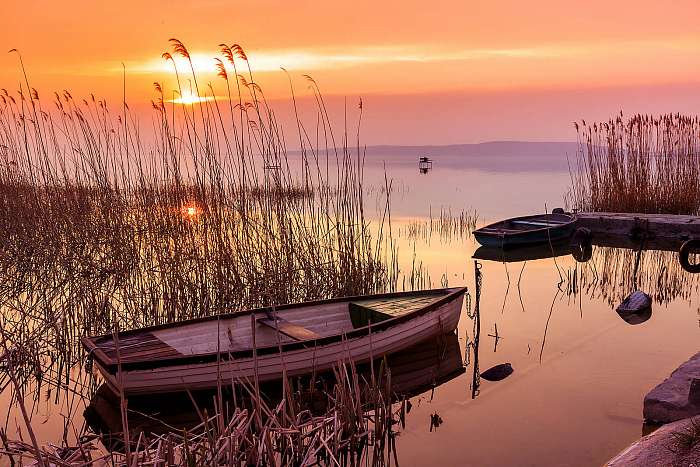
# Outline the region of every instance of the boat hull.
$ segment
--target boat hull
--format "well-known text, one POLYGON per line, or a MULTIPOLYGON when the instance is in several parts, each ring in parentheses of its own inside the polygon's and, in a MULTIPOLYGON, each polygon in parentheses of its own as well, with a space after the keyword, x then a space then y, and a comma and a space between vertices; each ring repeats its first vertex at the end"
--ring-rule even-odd
POLYGON ((472 232, 475 238, 482 246, 500 249, 549 244, 562 241, 571 237, 576 228, 576 216, 568 214, 553 213, 551 214, 527 216, 512 218, 482 227, 472 232))
POLYGON ((474 237, 481 245, 491 248, 509 248, 527 246, 542 245, 550 242, 555 243, 570 238, 576 228, 572 225, 554 229, 550 229, 549 235, 538 232, 524 232, 516 234, 500 236, 489 234, 474 232, 474 237))
POLYGON ((159 392, 173 392, 211 388, 219 383, 224 384, 241 381, 254 381, 256 377, 261 382, 275 380, 284 376, 291 377, 316 371, 320 372, 329 370, 341 362, 363 363, 378 357, 406 349, 417 342, 454 331, 458 325, 463 301, 463 293, 429 311, 416 317, 359 337, 340 339, 331 343, 279 352, 240 358, 233 358, 197 363, 179 364, 146 369, 136 369, 111 373, 95 360, 95 365, 111 388, 116 391, 122 390, 126 394, 145 394, 159 392))

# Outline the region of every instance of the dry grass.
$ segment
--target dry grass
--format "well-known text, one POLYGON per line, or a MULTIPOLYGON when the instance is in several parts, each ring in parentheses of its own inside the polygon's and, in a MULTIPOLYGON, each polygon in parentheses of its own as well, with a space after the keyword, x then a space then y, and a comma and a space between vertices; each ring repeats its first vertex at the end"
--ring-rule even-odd
MULTIPOLYGON (((197 105, 167 105, 161 85, 156 85, 155 116, 157 140, 150 145, 141 140, 138 123, 125 104, 115 112, 98 99, 78 101, 66 91, 47 104, 26 84, 16 98, 4 91, 0 105, 0 301, 11 348, 28 349, 40 335, 44 343, 73 352, 79 336, 109 332, 117 325, 124 329, 255 307, 335 296, 363 294, 394 287, 390 255, 383 248, 388 239, 381 224, 371 229, 364 213, 362 182, 363 149, 349 147, 347 132, 338 146, 316 84, 310 83, 320 102, 317 111, 325 139, 312 146, 302 122, 297 122, 302 154, 290 162, 280 128, 250 70, 231 86, 227 77, 225 85, 236 90, 228 102, 207 101, 197 105)), ((232 46, 229 63, 247 68, 244 51, 232 46)), ((174 40, 174 52, 187 57, 185 46, 174 40)), ((387 205, 384 221, 389 221, 387 205)))
MULTIPOLYGON (((43 388, 73 404, 73 395, 94 389, 78 366, 85 359, 78 340, 85 336, 268 305, 395 289, 397 275, 388 197, 379 223, 371 225, 365 216, 363 181, 364 152, 359 143, 359 122, 354 146, 346 128, 336 137, 318 86, 308 77, 317 105, 312 138, 299 118, 295 129, 302 154, 289 157, 282 130, 253 75, 241 46, 223 46, 219 72, 229 100, 217 100, 213 85, 202 86, 193 70, 177 69, 178 89, 166 90, 155 82, 153 138, 143 136, 138 119, 125 101, 115 109, 93 96, 82 101, 66 91, 47 98, 32 88, 28 78, 17 92, 0 91, 0 302, 3 348, 0 352, 0 391, 12 390, 16 401, 41 401, 43 388), (168 96, 190 92, 210 99, 195 105, 168 103, 168 96)), ((156 445, 209 461, 234 436, 261 436, 240 427, 250 423, 248 414, 240 414, 237 422, 218 428, 217 436, 170 440, 142 440, 140 451, 152 456, 156 445)), ((305 449, 336 453, 341 445, 338 432, 328 437, 311 438, 305 449), (329 450, 318 441, 339 443, 329 450)), ((314 433, 327 433, 329 421, 325 419, 308 427, 314 433)), ((189 56, 185 45, 173 39, 173 55, 189 56)), ((269 425, 285 440, 288 425, 269 425)), ((163 58, 176 66, 168 52, 163 58)))
POLYGON ((431 208, 429 216, 426 220, 411 220, 404 228, 399 230, 398 235, 403 236, 410 240, 424 240, 429 243, 433 235, 437 235, 441 243, 450 243, 454 240, 461 241, 468 238, 476 227, 478 220, 478 213, 474 210, 463 210, 456 214, 450 209, 441 208, 438 215, 434 215, 431 208))
POLYGON ((202 423, 189 430, 179 430, 175 428, 163 434, 142 431, 122 436, 122 449, 108 452, 100 445, 100 435, 82 436, 80 442, 69 447, 46 446, 38 449, 21 440, 9 440, 4 436, 0 453, 21 463, 39 460, 53 465, 84 466, 127 465, 132 466, 179 466, 188 467, 218 465, 224 466, 245 465, 399 465, 395 449, 396 426, 405 422, 406 404, 404 399, 395 404, 391 400, 391 374, 387 368, 381 368, 379 377, 373 384, 362 377, 352 364, 340 364, 334 371, 334 383, 327 393, 317 394, 326 400, 328 409, 321 414, 317 414, 305 407, 303 393, 290 391, 279 401, 271 405, 255 395, 255 385, 242 383, 237 386, 248 393, 247 403, 240 402, 229 409, 229 401, 225 401, 225 406, 210 416, 205 409, 198 410, 202 423))
POLYGON ((649 213, 700 214, 700 118, 675 114, 658 116, 638 115, 626 119, 621 115, 606 122, 576 125, 579 146, 572 172, 572 189, 569 202, 575 208, 586 211, 631 212, 649 213))

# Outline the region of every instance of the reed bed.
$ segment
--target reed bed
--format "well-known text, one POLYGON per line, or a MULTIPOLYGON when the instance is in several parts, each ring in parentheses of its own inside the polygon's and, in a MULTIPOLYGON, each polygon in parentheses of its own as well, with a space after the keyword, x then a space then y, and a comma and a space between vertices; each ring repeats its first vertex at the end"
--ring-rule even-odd
POLYGON ((475 230, 479 219, 476 210, 463 210, 458 213, 454 214, 450 208, 446 209, 441 207, 438 215, 434 215, 431 208, 428 219, 413 219, 400 229, 398 235, 399 237, 403 236, 410 240, 422 240, 429 241, 434 235, 438 235, 440 243, 449 243, 453 240, 460 241, 470 237, 473 230, 475 230))
MULTIPOLYGON (((362 176, 364 153, 358 142, 353 148, 347 129, 336 138, 318 87, 310 77, 306 78, 318 102, 313 141, 300 119, 295 129, 302 154, 292 160, 288 157, 283 133, 249 67, 247 54, 238 46, 221 46, 222 58, 217 60, 227 101, 217 100, 213 84, 203 87, 194 71, 177 69, 171 53, 162 54, 173 66, 179 83, 173 94, 185 94, 184 83, 188 77, 193 93, 209 99, 194 105, 167 103, 168 91, 156 82, 153 104, 154 139, 143 137, 138 120, 125 101, 114 110, 95 97, 76 99, 66 90, 47 99, 32 88, 28 77, 16 93, 0 90, 0 306, 7 343, 17 359, 36 365, 41 358, 66 357, 66 369, 79 360, 78 339, 82 336, 180 320, 248 308, 327 297, 369 293, 394 287, 392 251, 385 251, 388 236, 383 227, 390 219, 388 200, 379 225, 371 226, 364 214, 362 176)), ((173 38, 173 54, 189 60, 187 47, 173 38)))
POLYGON ((622 114, 608 121, 588 124, 584 121, 575 124, 579 146, 574 163, 571 168, 573 186, 568 200, 572 207, 585 211, 630 212, 649 213, 688 214, 700 214, 700 117, 675 114, 657 116, 635 115, 627 119, 622 114))
MULTIPOLYGON (((114 108, 95 96, 79 100, 66 91, 48 97, 33 88, 27 75, 17 91, 0 90, 0 383, 0 394, 11 390, 14 407, 22 409, 27 430, 31 433, 33 408, 47 398, 74 409, 78 400, 95 389, 95 382, 82 368, 86 358, 79 344, 80 337, 269 305, 396 289, 397 275, 395 243, 391 239, 389 190, 378 221, 371 225, 365 214, 363 178, 364 152, 359 142, 360 107, 356 134, 350 137, 348 127, 336 135, 319 88, 311 77, 305 78, 317 101, 313 130, 308 132, 300 117, 291 132, 302 151, 289 158, 284 134, 248 64, 248 57, 239 45, 221 45, 221 58, 217 59, 222 94, 210 83, 204 86, 192 67, 186 47, 173 38, 172 53, 163 53, 179 80, 176 89, 168 90, 154 82, 153 135, 142 132, 138 117, 124 101, 114 108), (207 98, 194 105, 170 103, 165 96, 190 93, 207 98), (183 57, 190 69, 177 68, 172 55, 183 57)), ((309 425, 259 425, 251 432, 250 413, 239 413, 236 423, 195 438, 142 439, 136 452, 150 459, 165 452, 178 453, 181 464, 207 465, 222 452, 233 452, 226 443, 241 443, 269 464, 274 456, 267 446, 298 443, 303 453, 336 455, 349 437, 339 430, 338 415, 316 420, 309 425)), ((46 450, 46 461, 65 465, 64 450, 46 450)), ((11 444, 4 436, 6 453, 22 451, 22 442, 11 444)), ((354 406, 358 431, 365 419, 354 406)), ((63 442, 78 436, 67 426, 63 442)), ((86 457, 81 443, 72 460, 86 457)), ((266 410, 276 415, 287 408, 273 407, 266 410)))
MULTIPOLYGON (((173 429, 164 433, 140 432, 125 432, 121 434, 122 449, 109 452, 100 444, 101 434, 84 433, 74 445, 61 447, 50 445, 37 448, 22 440, 10 440, 3 434, 0 454, 23 465, 29 461, 47 465, 82 466, 171 466, 296 465, 399 465, 395 447, 396 428, 405 423, 407 405, 405 400, 393 402, 391 390, 391 373, 387 367, 381 366, 377 379, 365 380, 352 363, 341 363, 334 370, 334 383, 331 389, 320 395, 328 402, 326 411, 319 414, 305 407, 304 400, 308 396, 299 391, 286 391, 280 402, 270 403, 255 394, 256 385, 243 382, 236 385, 248 394, 248 405, 239 402, 228 411, 230 401, 226 401, 210 416, 205 409, 197 409, 202 423, 188 430, 173 429)), ((122 404, 121 409, 125 416, 128 409, 122 404)))

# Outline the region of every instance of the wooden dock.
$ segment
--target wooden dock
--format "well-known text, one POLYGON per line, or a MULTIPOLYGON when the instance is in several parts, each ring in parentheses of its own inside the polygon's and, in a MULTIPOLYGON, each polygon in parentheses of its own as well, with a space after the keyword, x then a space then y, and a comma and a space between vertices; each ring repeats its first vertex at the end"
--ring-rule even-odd
POLYGON ((601 240, 606 237, 617 238, 624 243, 626 238, 632 243, 637 242, 643 238, 666 247, 660 249, 677 250, 683 242, 692 239, 700 239, 700 217, 684 215, 621 213, 595 212, 578 212, 577 217, 577 227, 584 227, 590 229, 594 244, 598 243, 597 238, 601 240))

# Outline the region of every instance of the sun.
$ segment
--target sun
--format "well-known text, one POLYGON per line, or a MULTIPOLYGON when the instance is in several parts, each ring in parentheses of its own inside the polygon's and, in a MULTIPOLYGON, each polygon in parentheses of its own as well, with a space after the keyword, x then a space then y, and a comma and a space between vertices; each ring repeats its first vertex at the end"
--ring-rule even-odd
POLYGON ((183 93, 178 97, 167 101, 173 103, 189 105, 199 104, 204 102, 213 100, 213 97, 209 96, 200 96, 189 91, 183 91, 183 93))
POLYGON ((196 219, 203 213, 203 209, 193 201, 183 205, 181 208, 181 213, 184 218, 192 220, 196 219))

